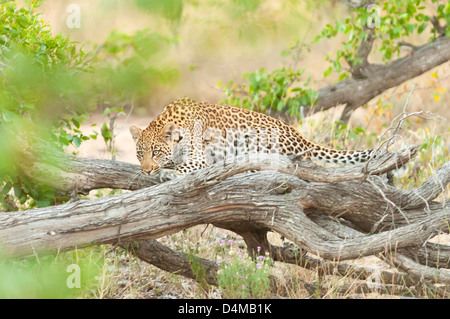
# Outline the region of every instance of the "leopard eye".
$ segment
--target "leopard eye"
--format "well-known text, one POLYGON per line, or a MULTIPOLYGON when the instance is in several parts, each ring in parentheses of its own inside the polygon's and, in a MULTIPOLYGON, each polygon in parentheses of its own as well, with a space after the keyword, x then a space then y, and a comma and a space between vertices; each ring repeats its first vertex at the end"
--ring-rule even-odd
POLYGON ((154 150, 153 152, 153 156, 155 156, 159 154, 159 150, 154 150))
POLYGON ((143 157, 143 152, 142 151, 138 151, 137 153, 139 157, 143 157))

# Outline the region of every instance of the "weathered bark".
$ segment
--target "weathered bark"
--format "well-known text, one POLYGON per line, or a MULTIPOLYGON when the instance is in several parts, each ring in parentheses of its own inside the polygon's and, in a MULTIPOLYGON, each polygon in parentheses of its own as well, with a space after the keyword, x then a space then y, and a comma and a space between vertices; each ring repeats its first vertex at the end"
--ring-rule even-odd
MULTIPOLYGON (((441 36, 434 40, 419 47, 415 48, 411 54, 393 61, 385 65, 379 65, 367 63, 352 67, 353 72, 358 74, 335 84, 319 89, 317 105, 310 107, 305 107, 304 113, 315 112, 329 109, 338 105, 346 105, 343 117, 344 121, 348 119, 352 111, 368 102, 373 98, 390 88, 397 86, 408 80, 412 79, 450 60, 450 37, 441 36)), ((365 41, 364 48, 371 48, 371 41, 365 41)), ((362 55, 368 55, 367 49, 364 49, 362 55)))
MULTIPOLYGON (((1 216, 2 232, 21 229, 21 234, 27 233, 26 229, 44 229, 53 230, 54 236, 66 236, 83 237, 73 241, 75 245, 85 244, 93 240, 108 242, 117 237, 117 227, 122 224, 121 239, 135 239, 141 237, 157 237, 199 223, 224 223, 245 219, 254 220, 270 229, 278 228, 280 232, 288 238, 292 236, 291 232, 300 234, 304 231, 315 240, 311 243, 303 243, 313 252, 317 251, 330 258, 351 258, 360 254, 364 250, 370 251, 377 250, 376 245, 370 244, 363 249, 358 241, 333 247, 334 236, 319 227, 306 216, 309 212, 326 211, 332 215, 344 217, 360 228, 367 229, 385 215, 386 209, 390 209, 391 204, 386 202, 372 186, 377 185, 384 189, 384 195, 394 204, 400 204, 402 191, 390 188, 377 178, 367 178, 371 182, 349 181, 338 183, 328 183, 306 182, 291 175, 287 175, 288 169, 295 170, 295 166, 287 167, 281 162, 272 169, 281 171, 267 171, 246 175, 244 179, 234 175, 252 169, 258 169, 271 167, 263 161, 258 163, 248 163, 226 167, 218 166, 146 189, 121 195, 87 201, 80 201, 63 205, 15 213, 6 213, 1 216), (89 237, 72 231, 74 227, 85 231, 98 229, 102 229, 99 236, 93 231, 89 237), (370 209, 375 210, 368 216, 361 217, 359 211, 370 209), (360 197, 372 198, 369 203, 362 203, 360 197), (59 219, 55 226, 51 226, 52 217, 59 219), (229 216, 221 219, 220 212, 228 212, 229 216), (303 225, 292 222, 291 218, 295 218, 297 222, 304 221, 303 225), (286 223, 277 223, 277 219, 286 219, 286 223), (340 254, 335 253, 338 247, 342 248, 340 254), (358 246, 356 250, 352 252, 352 246, 358 246), (157 219, 164 216, 164 222, 157 219), (147 221, 137 225, 142 219, 147 221), (346 203, 341 203, 344 196, 346 203), (327 244, 324 240, 332 240, 327 244)), ((428 216, 426 212, 413 211, 413 221, 421 227, 414 235, 408 234, 415 227, 413 223, 391 231, 389 235, 402 237, 400 241, 406 246, 424 241, 416 238, 423 232, 424 236, 430 236, 440 228, 445 228, 446 213, 449 207, 444 206, 441 211, 428 216), (427 226, 439 226, 432 230, 424 228, 427 226)), ((448 177, 450 164, 445 164, 437 174, 446 184, 448 177)), ((396 223, 404 222, 401 214, 392 211, 385 219, 390 220, 392 214, 397 215, 396 223)), ((385 233, 371 235, 383 240, 387 238, 385 233)), ((17 236, 18 242, 27 242, 23 236, 17 236)), ((44 239, 32 243, 38 245, 45 243, 44 239)), ((19 246, 14 246, 15 252, 20 251, 19 246)), ((355 172, 361 169, 354 165, 355 172)), ((12 237, 8 236, 8 242, 12 242, 12 237)), ((392 226, 392 220, 385 226, 392 226)), ((296 176, 301 175, 297 169, 296 176)))
MULTIPOLYGON (((173 250, 153 239, 143 240, 138 242, 138 244, 132 246, 133 253, 141 259, 166 271, 174 273, 212 285, 217 285, 217 279, 216 277, 218 268, 215 262, 202 258, 195 257, 204 270, 204 277, 200 278, 198 274, 194 273, 191 266, 192 262, 186 254, 178 251, 173 250)), ((127 249, 131 248, 126 244, 120 244, 123 248, 127 249)))
MULTIPOLYGON (((302 265, 284 250, 269 243, 266 236, 267 231, 272 230, 291 240, 305 251, 330 260, 344 260, 377 254, 396 255, 402 263, 412 256, 429 271, 434 267, 449 267, 450 247, 426 243, 429 238, 441 232, 448 232, 450 204, 435 203, 434 198, 450 183, 450 161, 439 169, 435 176, 416 189, 404 191, 389 185, 379 175, 401 166, 415 154, 417 147, 410 147, 398 153, 385 154, 370 161, 368 165, 364 164, 345 167, 324 167, 300 160, 268 156, 257 161, 225 166, 218 165, 160 184, 157 178, 145 176, 136 177, 137 166, 124 163, 78 158, 69 155, 66 161, 51 165, 37 161, 21 168, 31 177, 44 182, 49 175, 59 180, 59 191, 84 193, 93 189, 107 187, 133 190, 152 185, 146 188, 123 194, 91 200, 81 200, 63 205, 18 212, 0 214, 0 250, 8 256, 23 256, 44 251, 51 252, 100 243, 119 243, 123 245, 131 241, 140 240, 137 252, 139 257, 166 270, 193 277, 187 261, 177 265, 181 257, 151 240, 195 225, 207 223, 234 231, 243 236, 250 251, 260 246, 271 253, 273 258, 302 265), (325 215, 349 224, 347 228, 329 218, 323 219, 325 215)), ((207 270, 206 283, 214 282, 214 262, 200 260, 207 270)), ((385 280, 408 280, 405 274, 394 276, 383 274, 385 280)), ((448 283, 446 275, 437 269, 441 282, 448 283)), ((315 262, 326 270, 331 264, 315 262)), ((359 276, 370 276, 369 272, 359 271, 359 276)), ((417 273, 413 273, 411 282, 417 281, 417 273)), ((409 273, 411 268, 405 267, 405 273, 409 273)), ((341 265, 340 271, 348 269, 341 265)))
MULTIPOLYGON (((109 188, 129 190, 135 190, 162 183, 158 177, 140 174, 139 166, 128 163, 116 161, 84 158, 62 153, 54 150, 42 143, 37 145, 34 149, 28 148, 20 149, 20 156, 16 157, 19 165, 19 169, 32 180, 48 185, 59 191, 69 194, 73 193, 84 194, 88 194, 91 190, 103 188, 109 188)), ((28 143, 23 139, 23 146, 28 143)))

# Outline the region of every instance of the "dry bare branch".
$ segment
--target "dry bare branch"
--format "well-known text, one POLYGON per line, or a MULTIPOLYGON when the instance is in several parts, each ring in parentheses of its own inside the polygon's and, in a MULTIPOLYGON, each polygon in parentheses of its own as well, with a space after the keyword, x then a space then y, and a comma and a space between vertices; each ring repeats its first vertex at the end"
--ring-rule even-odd
MULTIPOLYGON (((342 261, 363 256, 383 254, 401 256, 395 262, 404 264, 415 258, 427 268, 449 266, 450 249, 441 249, 428 242, 429 238, 441 232, 449 233, 450 204, 433 202, 435 198, 450 182, 450 162, 441 167, 427 182, 415 189, 406 191, 387 184, 378 176, 403 165, 415 154, 417 147, 413 146, 396 153, 386 153, 373 159, 364 172, 365 164, 343 167, 323 167, 307 161, 269 155, 259 157, 259 161, 250 161, 226 166, 216 165, 161 184, 157 177, 141 176, 136 179, 137 166, 124 163, 66 156, 64 160, 43 162, 29 150, 22 158, 34 156, 35 162, 24 160, 20 169, 31 178, 47 183, 49 175, 60 191, 70 193, 74 190, 79 193, 102 187, 136 190, 129 193, 91 200, 80 200, 62 205, 0 215, 0 244, 2 253, 13 257, 24 256, 35 253, 52 252, 95 244, 139 241, 138 257, 169 271, 176 272, 192 278, 193 274, 183 255, 169 250, 152 240, 198 224, 210 224, 233 231, 243 237, 250 252, 260 246, 277 260, 289 261, 282 249, 268 243, 267 231, 274 231, 289 239, 303 250, 328 260, 342 261), (316 216, 329 216, 325 224, 316 216), (344 229, 340 221, 351 226, 344 229)), ((330 261, 315 261, 325 273, 346 271, 362 278, 370 277, 370 270, 353 268, 340 264, 332 270, 330 261)), ((405 274, 397 275, 383 274, 383 278, 398 283, 408 277, 411 267, 404 266, 405 274)), ((212 261, 201 260, 211 276, 204 279, 208 283, 213 282, 215 265, 212 261)), ((447 283, 446 274, 437 268, 440 279, 447 283)), ((46 152, 47 159, 57 155, 46 152)), ((415 271, 421 273, 423 269, 415 267, 415 271)), ((413 273, 412 277, 417 280, 417 274, 413 273)))

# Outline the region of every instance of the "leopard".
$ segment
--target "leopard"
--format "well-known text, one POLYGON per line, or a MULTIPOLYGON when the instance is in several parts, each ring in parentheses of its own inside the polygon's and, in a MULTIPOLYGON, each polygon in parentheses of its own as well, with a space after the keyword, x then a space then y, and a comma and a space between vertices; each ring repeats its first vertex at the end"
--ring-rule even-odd
POLYGON ((141 129, 135 125, 130 125, 129 130, 136 145, 136 154, 141 166, 141 172, 146 175, 153 175, 160 174, 164 170, 172 171, 179 175, 184 175, 220 162, 227 164, 247 153, 261 153, 276 154, 334 164, 353 164, 365 162, 375 155, 373 149, 359 150, 339 150, 325 147, 309 140, 292 126, 281 120, 266 114, 235 106, 196 101, 187 97, 183 97, 167 105, 161 113, 145 129, 141 129))

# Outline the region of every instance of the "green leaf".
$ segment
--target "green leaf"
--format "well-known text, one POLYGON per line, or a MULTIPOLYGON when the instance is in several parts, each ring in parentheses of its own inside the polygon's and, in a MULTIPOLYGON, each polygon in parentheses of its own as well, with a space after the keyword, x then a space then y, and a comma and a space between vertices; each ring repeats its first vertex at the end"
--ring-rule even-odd
POLYGON ((77 148, 80 147, 81 142, 79 137, 77 136, 73 136, 72 143, 73 141, 73 143, 77 148))
POLYGON ((340 81, 344 80, 345 79, 349 76, 348 73, 344 73, 346 72, 342 73, 341 73, 338 79, 340 81))
POLYGON ((286 101, 279 101, 277 105, 277 109, 278 111, 282 111, 284 108, 286 104, 286 101))
POLYGON ((284 57, 286 57, 290 56, 291 52, 291 50, 284 50, 281 52, 281 56, 284 57))
POLYGON ((74 118, 72 118, 72 121, 73 123, 76 127, 78 130, 80 127, 80 123, 74 118))
POLYGON ((51 202, 51 200, 50 199, 46 199, 44 200, 36 200, 36 205, 39 207, 46 207, 50 206, 51 202))
POLYGON ((337 72, 340 72, 341 68, 340 62, 338 60, 334 60, 336 61, 333 61, 333 64, 337 72))
POLYGON ((8 181, 4 186, 1 192, 1 195, 4 196, 11 190, 12 186, 13 186, 11 182, 8 181))
POLYGON ((27 199, 27 195, 26 194, 22 194, 20 198, 19 197, 19 202, 22 206, 26 201, 27 199))
POLYGON ((325 72, 324 72, 323 76, 326 77, 327 77, 332 73, 333 69, 331 66, 330 67, 329 66, 325 72))
POLYGON ((22 190, 19 184, 15 184, 13 185, 14 191, 14 195, 17 199, 18 198, 21 196, 22 192, 22 190))
POLYGON ((356 134, 365 134, 365 130, 359 126, 356 126, 354 130, 356 134))
POLYGON ((425 23, 422 23, 419 27, 417 31, 419 34, 423 32, 426 28, 427 27, 427 23, 423 22, 425 23))
POLYGON ((106 123, 103 123, 101 131, 101 135, 103 136, 105 142, 107 143, 112 137, 112 136, 111 132, 106 123))

